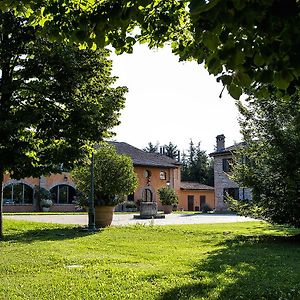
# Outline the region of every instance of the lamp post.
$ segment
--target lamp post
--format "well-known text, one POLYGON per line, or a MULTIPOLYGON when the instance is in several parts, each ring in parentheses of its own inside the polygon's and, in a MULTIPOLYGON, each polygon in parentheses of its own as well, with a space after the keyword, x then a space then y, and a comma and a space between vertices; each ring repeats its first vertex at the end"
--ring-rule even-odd
POLYGON ((88 230, 91 231, 96 231, 95 222, 95 215, 94 196, 94 152, 92 152, 91 164, 90 169, 90 176, 91 174, 90 183, 90 194, 88 204, 89 204, 88 217, 88 230))

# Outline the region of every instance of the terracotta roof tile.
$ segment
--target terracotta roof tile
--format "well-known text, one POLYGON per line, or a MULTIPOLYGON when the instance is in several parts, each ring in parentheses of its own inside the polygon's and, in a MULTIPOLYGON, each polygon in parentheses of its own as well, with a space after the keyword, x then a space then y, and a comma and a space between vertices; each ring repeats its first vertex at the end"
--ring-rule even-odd
POLYGON ((182 181, 180 185, 180 188, 184 190, 214 190, 214 187, 213 187, 196 182, 192 182, 182 181))
POLYGON ((175 168, 181 165, 181 163, 176 160, 173 159, 161 154, 157 153, 149 153, 128 144, 124 142, 108 142, 115 147, 118 153, 123 154, 129 155, 132 159, 135 166, 149 166, 162 167, 175 168))

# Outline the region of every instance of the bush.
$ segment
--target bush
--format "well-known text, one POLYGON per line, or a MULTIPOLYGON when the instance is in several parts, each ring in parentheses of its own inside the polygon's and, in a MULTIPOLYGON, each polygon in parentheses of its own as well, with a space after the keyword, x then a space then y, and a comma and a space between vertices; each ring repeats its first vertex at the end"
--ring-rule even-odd
POLYGON ((53 201, 50 199, 42 199, 40 203, 40 206, 43 207, 48 208, 52 206, 53 205, 53 201))
POLYGON ((208 213, 206 212, 212 211, 211 207, 209 206, 210 205, 204 204, 201 210, 203 213, 208 213))
POLYGON ((163 187, 159 189, 158 192, 161 204, 164 205, 174 205, 178 203, 178 197, 174 189, 169 187, 163 187))
MULTIPOLYGON (((134 192, 138 184, 136 175, 134 171, 132 160, 129 156, 118 154, 113 146, 103 143, 96 151, 94 155, 94 195, 95 205, 103 205, 114 206, 124 201, 124 197, 134 192)), ((87 200, 90 192, 90 160, 87 160, 83 165, 76 168, 72 171, 72 176, 76 183, 78 189, 87 200)))

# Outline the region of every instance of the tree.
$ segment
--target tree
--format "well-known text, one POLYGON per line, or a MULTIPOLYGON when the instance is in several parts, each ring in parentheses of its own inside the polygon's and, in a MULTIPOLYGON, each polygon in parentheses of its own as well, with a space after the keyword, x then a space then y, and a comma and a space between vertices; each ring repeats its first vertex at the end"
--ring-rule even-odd
MULTIPOLYGON (((99 147, 95 152, 94 157, 94 175, 95 187, 94 191, 95 195, 95 205, 105 205, 114 206, 124 201, 124 197, 134 192, 138 184, 137 177, 134 171, 133 162, 129 156, 122 154, 118 154, 113 146, 103 143, 99 147)), ((78 189, 84 196, 87 200, 90 192, 90 160, 86 160, 84 164, 76 168, 72 172, 72 177, 75 181, 78 189)))
MULTIPOLYGON (((59 1, 16 1, 2 0, 0 10, 12 9, 19 14, 28 14, 33 24, 42 26, 42 33, 46 35, 61 41, 67 40, 82 43, 82 46, 102 47, 110 43, 120 53, 124 51, 131 52, 133 44, 137 42, 148 42, 150 47, 161 46, 166 42, 172 42, 173 51, 180 56, 181 60, 196 60, 199 64, 204 63, 209 72, 215 75, 228 89, 231 95, 237 99, 242 92, 247 93, 249 87, 257 87, 266 83, 278 89, 278 93, 292 95, 299 84, 300 43, 299 39, 300 27, 300 2, 293 0, 271 0, 253 1, 231 0, 212 0, 208 1, 200 0, 149 0, 133 1, 129 0, 101 1, 87 1, 65 0, 59 1), (132 32, 137 25, 140 30, 132 32)), ((264 94, 269 93, 266 88, 264 94)))
POLYGON ((291 97, 290 101, 274 96, 270 98, 257 100, 250 97, 245 105, 240 104, 240 110, 243 116, 241 120, 241 125, 246 143, 246 147, 242 148, 236 155, 234 167, 234 180, 243 186, 252 188, 253 198, 252 200, 239 201, 229 200, 232 208, 245 215, 261 218, 273 223, 280 224, 288 224, 296 227, 300 227, 300 158, 299 154, 300 148, 300 99, 298 94, 291 97))
POLYGON ((198 182, 204 184, 213 185, 213 166, 212 162, 208 157, 205 151, 201 150, 200 142, 195 146, 192 140, 190 142, 190 146, 188 151, 188 155, 183 154, 182 163, 183 164, 182 169, 182 181, 193 181, 198 182))
MULTIPOLYGON (((1 71, 0 94, 0 118, 1 122, 0 131, 0 184, 2 188, 3 173, 8 172, 12 178, 20 178, 28 176, 37 176, 51 172, 60 172, 62 164, 66 168, 72 168, 75 162, 84 158, 91 144, 98 142, 110 135, 110 129, 119 124, 118 118, 120 109, 124 107, 124 98, 125 88, 110 86, 115 82, 115 78, 111 76, 111 62, 106 59, 107 52, 103 50, 94 51, 88 50, 80 51, 77 47, 64 45, 50 42, 38 36, 28 20, 22 17, 16 17, 10 12, 4 13, 0 12, 0 67, 1 71)), ((0 236, 2 236, 2 199, 0 200, 0 236)))
POLYGON ((177 159, 178 157, 178 152, 179 154, 177 147, 177 145, 176 145, 171 142, 169 142, 169 144, 164 145, 165 155, 173 159, 177 159))
POLYGON ((155 145, 150 142, 149 142, 147 147, 143 149, 143 151, 151 153, 157 153, 158 151, 158 143, 156 144, 155 145))

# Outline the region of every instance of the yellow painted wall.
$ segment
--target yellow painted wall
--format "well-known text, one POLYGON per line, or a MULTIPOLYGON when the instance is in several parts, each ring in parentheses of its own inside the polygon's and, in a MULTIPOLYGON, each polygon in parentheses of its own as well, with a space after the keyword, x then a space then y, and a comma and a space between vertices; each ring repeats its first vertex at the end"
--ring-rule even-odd
POLYGON ((180 190, 179 194, 179 198, 178 209, 187 211, 188 209, 188 195, 190 195, 194 196, 194 211, 196 206, 200 207, 200 196, 206 196, 206 203, 210 208, 214 209, 215 207, 215 203, 214 190, 180 190))
POLYGON ((134 194, 134 200, 137 201, 143 199, 143 191, 146 189, 150 189, 152 193, 153 197, 153 201, 158 201, 158 209, 162 209, 157 192, 159 188, 167 186, 167 182, 170 182, 170 186, 174 188, 177 192, 179 189, 179 182, 178 177, 180 174, 179 168, 166 168, 139 166, 135 166, 134 168, 138 178, 138 186, 134 194), (160 172, 166 172, 166 179, 160 179, 160 172), (147 172, 145 171, 149 171, 151 175, 148 179, 147 172))

